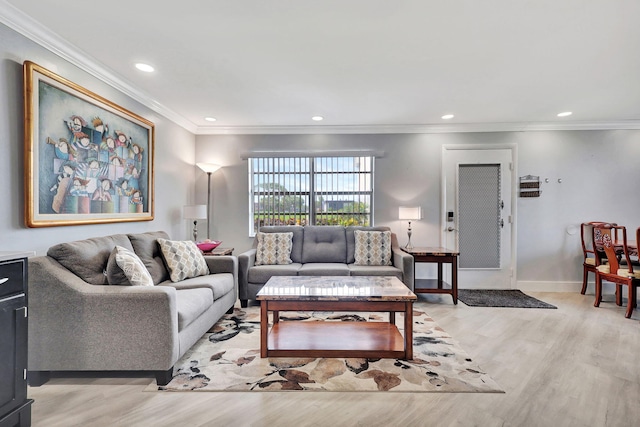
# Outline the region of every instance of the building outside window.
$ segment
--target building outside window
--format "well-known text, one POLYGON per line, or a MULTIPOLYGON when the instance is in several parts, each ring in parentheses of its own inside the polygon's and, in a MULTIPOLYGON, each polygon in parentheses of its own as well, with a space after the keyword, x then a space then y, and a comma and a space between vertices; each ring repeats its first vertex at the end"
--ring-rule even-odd
POLYGON ((255 234, 262 225, 360 225, 367 226, 373 224, 373 194, 374 156, 340 156, 332 157, 249 157, 250 207, 250 235, 255 234))

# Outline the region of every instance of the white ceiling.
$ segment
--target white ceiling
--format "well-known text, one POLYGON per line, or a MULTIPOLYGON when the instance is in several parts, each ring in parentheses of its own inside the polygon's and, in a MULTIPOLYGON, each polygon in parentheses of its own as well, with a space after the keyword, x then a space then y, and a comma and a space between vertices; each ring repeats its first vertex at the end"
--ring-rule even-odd
POLYGON ((135 96, 196 133, 289 131, 307 126, 345 131, 409 131, 417 129, 442 129, 559 128, 640 128, 640 0, 320 0, 182 0, 174 3, 155 0, 113 0, 97 3, 80 0, 0 0, 5 16, 37 36, 86 67, 94 67, 106 79, 134 89, 135 96), (152 75, 134 69, 135 62, 147 62, 157 69, 152 75), (572 111, 574 115, 558 119, 557 112, 572 111), (313 114, 326 117, 320 124, 311 120, 313 114), (456 118, 445 122, 440 116, 452 113, 456 118), (218 119, 212 125, 203 119, 208 115, 218 119))

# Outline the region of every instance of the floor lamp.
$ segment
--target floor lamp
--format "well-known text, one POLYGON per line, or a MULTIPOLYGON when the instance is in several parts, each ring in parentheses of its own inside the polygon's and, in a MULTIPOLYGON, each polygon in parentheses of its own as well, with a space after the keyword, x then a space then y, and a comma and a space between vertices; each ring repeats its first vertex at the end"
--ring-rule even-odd
POLYGON ((210 239, 210 229, 211 207, 211 175, 217 171, 221 166, 216 164, 210 163, 197 163, 196 165, 202 170, 207 173, 208 177, 207 205, 207 239, 210 239))
POLYGON ((411 228, 411 220, 418 220, 422 219, 422 214, 421 207, 405 207, 401 206, 399 209, 399 220, 408 220, 408 242, 405 248, 410 250, 414 248, 411 242, 412 229, 411 228))

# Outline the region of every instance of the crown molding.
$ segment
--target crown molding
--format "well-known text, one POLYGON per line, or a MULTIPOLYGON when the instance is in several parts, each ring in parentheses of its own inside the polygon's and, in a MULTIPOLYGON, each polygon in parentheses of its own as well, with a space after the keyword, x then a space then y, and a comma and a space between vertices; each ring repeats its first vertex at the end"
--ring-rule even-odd
POLYGON ((196 125, 175 112, 167 108, 152 97, 136 88, 99 62, 87 53, 74 46, 35 20, 4 0, 0 0, 0 22, 58 56, 96 78, 137 101, 192 133, 197 133, 196 125))
POLYGON ((139 90, 95 59, 89 54, 80 50, 32 18, 16 8, 5 0, 0 0, 0 22, 96 78, 144 105, 195 135, 258 134, 419 134, 486 132, 512 132, 574 130, 619 130, 640 129, 640 120, 631 120, 584 122, 569 121, 555 122, 491 123, 468 123, 437 125, 353 125, 333 126, 329 125, 295 126, 199 126, 162 104, 149 95, 139 90))
POLYGON ((376 125, 364 126, 356 125, 334 126, 241 126, 234 127, 214 126, 199 126, 195 135, 256 134, 407 134, 412 133, 419 134, 489 132, 507 132, 593 130, 619 130, 640 129, 640 120, 625 120, 623 121, 597 122, 565 122, 561 123, 549 122, 503 123, 466 123, 442 125, 376 125))

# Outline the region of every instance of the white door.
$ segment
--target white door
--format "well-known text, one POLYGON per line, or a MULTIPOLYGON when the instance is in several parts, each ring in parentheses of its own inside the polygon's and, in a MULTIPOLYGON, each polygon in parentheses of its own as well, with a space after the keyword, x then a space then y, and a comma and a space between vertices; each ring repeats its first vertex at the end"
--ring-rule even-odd
POLYGON ((458 284, 459 288, 476 289, 511 289, 515 283, 515 262, 512 250, 514 221, 512 206, 512 188, 516 188, 513 182, 514 156, 513 150, 508 148, 466 149, 444 146, 443 151, 443 190, 442 241, 446 247, 455 248, 460 252, 459 259, 458 284))

